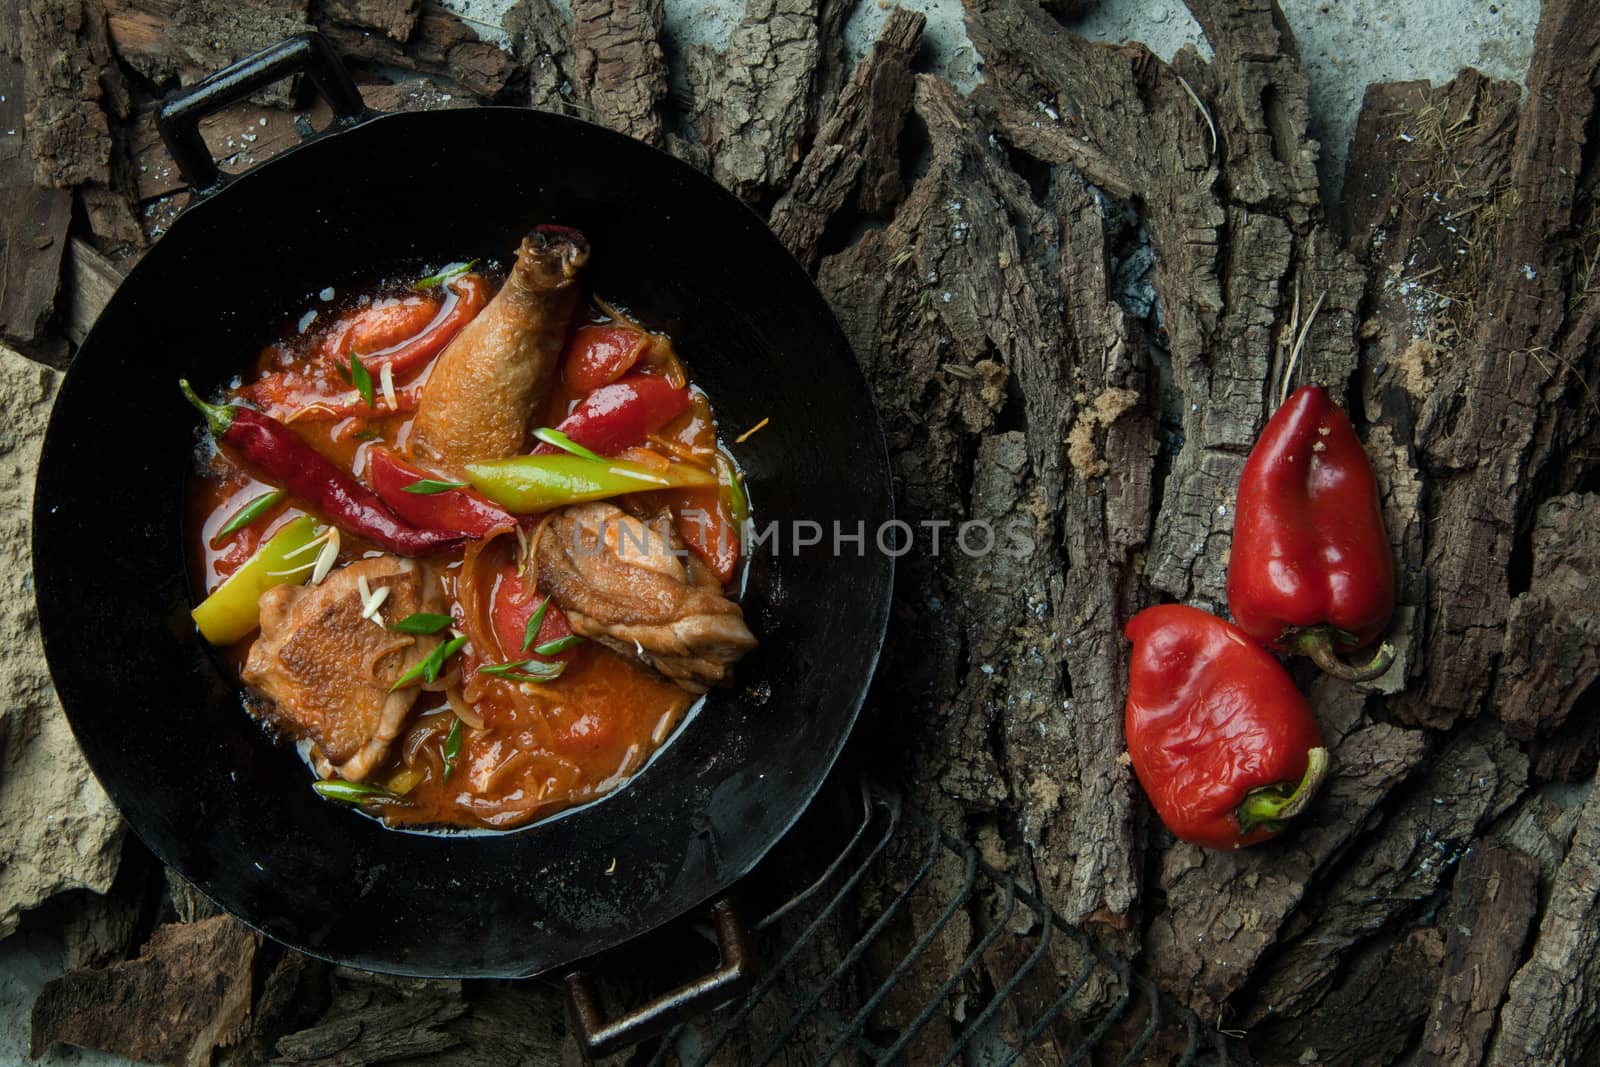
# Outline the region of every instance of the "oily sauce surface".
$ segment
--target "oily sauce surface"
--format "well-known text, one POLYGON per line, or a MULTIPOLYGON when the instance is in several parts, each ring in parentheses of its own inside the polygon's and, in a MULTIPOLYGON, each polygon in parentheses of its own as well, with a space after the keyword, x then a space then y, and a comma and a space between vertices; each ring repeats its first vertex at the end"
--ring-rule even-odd
MULTIPOLYGON (((484 603, 518 567, 518 536, 508 534, 425 560, 425 580, 436 584, 457 631, 475 638, 441 678, 449 686, 421 692, 387 758, 366 780, 400 797, 362 805, 391 825, 510 828, 599 796, 620 784, 666 741, 698 697, 599 645, 586 642, 563 654, 566 670, 552 683, 516 682, 475 673, 478 666, 517 658, 520 649, 503 647, 491 624, 468 622, 466 603, 484 603), (459 736, 453 758, 447 757, 453 727, 459 736)), ((375 387, 378 411, 371 410, 326 351, 353 317, 372 309, 394 309, 395 335, 447 316, 460 298, 455 288, 424 301, 411 288, 411 277, 379 279, 338 297, 327 290, 294 315, 279 335, 249 362, 223 399, 258 407, 286 423, 321 454, 360 479, 372 448, 383 446, 404 454, 421 386, 434 365, 431 358, 375 387)), ((274 488, 253 476, 240 458, 208 440, 198 448, 187 500, 188 549, 197 602, 214 590, 278 530, 304 512, 290 495, 226 538, 216 534, 246 504, 274 488)), ((692 408, 652 436, 648 449, 631 449, 629 458, 696 463, 710 470, 733 461, 720 449, 709 399, 695 389, 692 408)), ((648 349, 640 367, 669 376, 684 373, 665 336, 648 332, 648 349)), ((543 425, 555 426, 581 399, 582 389, 563 378, 549 401, 543 425)), ((636 326, 626 315, 597 300, 579 319, 593 331, 636 326)), ((378 554, 378 549, 345 532, 336 565, 378 554)), ((293 739, 317 776, 331 774, 327 761, 307 739, 293 739)), ((503 275, 490 269, 467 276, 492 295, 503 275)), ((227 658, 237 673, 256 634, 227 649, 227 658)), ((247 696, 246 705, 272 729, 261 701, 247 696)))

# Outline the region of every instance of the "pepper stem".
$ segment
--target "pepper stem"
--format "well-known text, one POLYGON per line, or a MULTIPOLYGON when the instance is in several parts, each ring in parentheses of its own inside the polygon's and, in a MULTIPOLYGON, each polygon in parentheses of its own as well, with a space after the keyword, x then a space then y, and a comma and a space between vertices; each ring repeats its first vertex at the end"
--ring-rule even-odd
POLYGON ((213 435, 221 439, 228 431, 234 418, 234 411, 231 406, 210 404, 199 397, 186 379, 180 379, 178 383, 181 391, 187 400, 201 413, 213 435))
POLYGON ((1338 657, 1333 648, 1332 631, 1323 626, 1301 632, 1290 644, 1291 651, 1308 656, 1325 672, 1344 681, 1353 682, 1371 681, 1383 675, 1395 661, 1396 647, 1387 640, 1378 648, 1370 661, 1360 666, 1348 663, 1338 657))
POLYGON ((1250 791, 1236 811, 1236 817, 1242 834, 1262 825, 1275 832, 1306 808, 1314 797, 1330 767, 1330 757, 1327 749, 1319 746, 1307 751, 1307 766, 1301 781, 1291 791, 1286 782, 1263 787, 1250 791))

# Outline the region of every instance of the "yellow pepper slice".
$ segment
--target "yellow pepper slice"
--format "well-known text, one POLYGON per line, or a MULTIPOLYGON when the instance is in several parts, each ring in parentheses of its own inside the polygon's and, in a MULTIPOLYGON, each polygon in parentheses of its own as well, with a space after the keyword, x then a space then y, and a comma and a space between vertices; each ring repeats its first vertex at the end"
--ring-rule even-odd
POLYGON ((687 464, 675 463, 660 471, 639 464, 617 459, 593 460, 574 455, 530 455, 467 465, 466 471, 473 487, 490 500, 517 514, 533 513, 568 504, 612 497, 629 493, 671 488, 709 488, 718 484, 715 474, 687 464))
POLYGON ((311 574, 315 558, 302 551, 322 534, 318 523, 309 516, 302 515, 285 525, 199 605, 190 612, 202 636, 215 646, 232 644, 250 633, 259 625, 258 602, 262 592, 277 585, 304 582, 311 574))

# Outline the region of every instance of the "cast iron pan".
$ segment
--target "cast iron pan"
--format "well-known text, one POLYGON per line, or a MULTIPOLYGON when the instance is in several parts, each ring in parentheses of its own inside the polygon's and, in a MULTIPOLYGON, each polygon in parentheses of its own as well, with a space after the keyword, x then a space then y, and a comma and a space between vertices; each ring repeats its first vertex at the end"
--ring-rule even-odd
POLYGON ((872 528, 891 517, 890 479, 877 415, 844 336, 806 275, 755 215, 698 172, 649 147, 580 121, 511 107, 371 117, 333 54, 314 36, 287 42, 207 81, 164 108, 163 129, 184 171, 205 190, 122 284, 68 370, 53 411, 36 486, 34 565, 41 625, 52 674, 71 724, 94 772, 146 846, 227 910, 279 941, 312 955, 366 969, 418 976, 526 976, 599 952, 702 905, 751 869, 802 812, 837 756, 859 710, 884 632, 893 564, 884 556, 791 549, 789 523, 802 519, 872 528), (243 711, 235 684, 190 625, 179 509, 198 424, 174 384, 186 375, 205 393, 235 374, 271 325, 318 290, 399 262, 509 256, 526 229, 543 221, 580 227, 594 248, 587 283, 670 333, 727 428, 772 422, 735 452, 748 472, 758 521, 781 523, 783 540, 758 552, 749 573, 744 609, 762 644, 640 774, 609 797, 517 832, 493 834, 398 832, 317 798, 295 753, 272 746, 243 711), (224 185, 194 131, 199 116, 293 70, 306 72, 343 117, 331 131, 224 185))

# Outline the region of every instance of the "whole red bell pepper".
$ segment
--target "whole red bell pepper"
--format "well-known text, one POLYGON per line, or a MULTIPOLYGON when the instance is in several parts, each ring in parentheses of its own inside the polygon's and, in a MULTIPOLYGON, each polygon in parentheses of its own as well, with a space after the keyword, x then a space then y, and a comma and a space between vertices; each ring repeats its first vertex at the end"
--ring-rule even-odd
POLYGON ((1248 458, 1239 483, 1228 577, 1228 602, 1236 624, 1248 634, 1280 651, 1311 656, 1325 671, 1350 680, 1366 680, 1382 674, 1393 660, 1394 649, 1386 643, 1364 668, 1342 663, 1334 652, 1360 649, 1376 641, 1387 627, 1394 608, 1395 574, 1376 484, 1369 460, 1347 416, 1319 385, 1299 388, 1271 417, 1248 458))
POLYGON ((399 517, 416 526, 457 531, 471 538, 484 538, 494 532, 511 528, 516 524, 515 518, 471 488, 464 487, 428 494, 418 494, 407 490, 419 482, 436 479, 435 475, 401 459, 388 449, 375 447, 368 452, 366 460, 366 477, 379 497, 399 517))
POLYGON ((1125 633, 1133 643, 1124 731, 1133 769, 1162 822, 1180 839, 1210 848, 1235 849, 1260 842, 1276 834, 1309 804, 1327 771, 1329 758, 1314 716, 1282 665, 1263 647, 1227 621, 1184 605, 1162 605, 1141 611, 1127 625, 1125 633))
MULTIPOLYGON (((643 442, 648 434, 656 431, 689 409, 692 399, 687 388, 675 388, 663 377, 635 372, 594 390, 556 428, 576 443, 601 455, 612 455, 643 442)), ((553 454, 560 450, 542 442, 534 451, 534 455, 553 454)))

